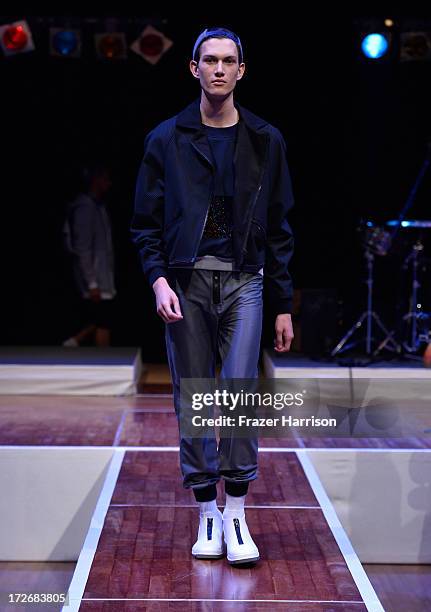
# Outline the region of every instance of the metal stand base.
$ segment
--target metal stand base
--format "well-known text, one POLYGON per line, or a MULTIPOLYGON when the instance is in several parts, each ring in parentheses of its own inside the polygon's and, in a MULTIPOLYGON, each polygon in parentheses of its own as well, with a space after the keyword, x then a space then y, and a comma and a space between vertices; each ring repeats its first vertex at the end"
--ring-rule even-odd
POLYGON ((365 341, 366 354, 376 356, 384 348, 385 348, 401 354, 402 348, 392 337, 394 332, 390 333, 383 323, 378 315, 373 311, 365 311, 348 331, 335 347, 331 353, 332 356, 347 350, 365 341), (374 339, 371 335, 371 320, 374 320, 375 323, 385 335, 384 341, 372 352, 372 347, 371 345, 374 339), (346 343, 356 332, 362 328, 363 322, 367 319, 367 333, 365 337, 350 344, 346 345, 346 343))
POLYGON ((368 272, 366 281, 367 289, 367 309, 339 342, 330 354, 334 357, 336 354, 349 349, 353 346, 358 344, 362 341, 365 341, 366 351, 367 355, 377 356, 380 351, 384 347, 401 354, 402 348, 393 338, 393 332, 389 332, 379 317, 372 309, 373 301, 373 272, 374 256, 368 247, 364 254, 367 264, 367 268, 368 272), (372 353, 372 326, 373 320, 385 336, 383 341, 372 353), (366 319, 366 335, 364 339, 357 341, 352 344, 345 346, 348 339, 361 328, 366 319))

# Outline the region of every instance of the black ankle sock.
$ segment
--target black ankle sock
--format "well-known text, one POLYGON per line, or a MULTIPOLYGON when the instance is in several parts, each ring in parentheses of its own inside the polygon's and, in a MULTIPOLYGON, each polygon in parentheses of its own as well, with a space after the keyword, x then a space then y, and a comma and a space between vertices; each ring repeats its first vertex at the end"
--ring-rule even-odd
POLYGON ((249 483, 248 481, 244 482, 239 482, 225 481, 225 492, 230 495, 236 497, 240 497, 246 495, 248 491, 249 483))
POLYGON ((205 502, 215 500, 217 497, 217 489, 215 484, 211 484, 203 488, 193 488, 193 492, 195 496, 196 502, 205 502))

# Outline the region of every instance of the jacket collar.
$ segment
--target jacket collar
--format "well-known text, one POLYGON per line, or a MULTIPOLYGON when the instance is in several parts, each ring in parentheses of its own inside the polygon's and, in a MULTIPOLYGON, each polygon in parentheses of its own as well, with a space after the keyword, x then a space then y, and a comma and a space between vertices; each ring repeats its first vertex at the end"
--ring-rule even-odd
MULTIPOLYGON (((201 130, 202 126, 200 110, 200 98, 197 98, 182 111, 177 115, 176 124, 179 127, 194 130, 201 130)), ((238 111, 240 118, 250 130, 256 131, 265 126, 267 122, 249 111, 234 101, 234 104, 238 111)))

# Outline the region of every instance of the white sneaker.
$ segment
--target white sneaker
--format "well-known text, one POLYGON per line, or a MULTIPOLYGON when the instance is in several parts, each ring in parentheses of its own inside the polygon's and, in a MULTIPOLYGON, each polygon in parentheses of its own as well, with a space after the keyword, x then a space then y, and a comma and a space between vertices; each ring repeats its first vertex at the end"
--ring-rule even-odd
POLYGON ((230 564, 236 564, 252 562, 257 562, 259 559, 259 551, 250 534, 245 518, 245 513, 232 513, 223 514, 223 527, 224 537, 227 547, 227 558, 230 564))
POLYGON ((223 515, 218 509, 215 511, 200 513, 200 519, 197 540, 192 548, 192 553, 193 557, 201 559, 214 559, 223 557, 225 553, 225 549, 223 539, 223 515))

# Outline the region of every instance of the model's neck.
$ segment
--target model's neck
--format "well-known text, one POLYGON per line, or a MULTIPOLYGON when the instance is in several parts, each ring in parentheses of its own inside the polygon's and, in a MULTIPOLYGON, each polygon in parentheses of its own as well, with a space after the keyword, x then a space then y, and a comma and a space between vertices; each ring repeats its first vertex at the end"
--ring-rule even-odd
POLYGON ((222 100, 208 98, 203 90, 202 92, 200 107, 201 116, 203 124, 213 127, 229 127, 236 124, 238 122, 239 116, 238 112, 234 105, 233 96, 233 92, 226 98, 222 100))

